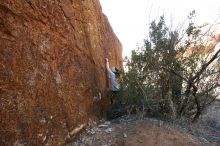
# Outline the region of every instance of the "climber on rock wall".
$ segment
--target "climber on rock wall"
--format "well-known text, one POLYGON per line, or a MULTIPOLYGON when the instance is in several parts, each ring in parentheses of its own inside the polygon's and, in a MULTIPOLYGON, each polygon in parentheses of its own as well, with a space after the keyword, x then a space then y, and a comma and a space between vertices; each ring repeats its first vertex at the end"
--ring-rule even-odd
POLYGON ((118 69, 115 67, 112 68, 112 70, 110 69, 109 64, 108 58, 105 58, 106 64, 106 68, 108 72, 111 84, 111 89, 108 89, 108 93, 110 97, 111 104, 113 104, 113 99, 118 93, 120 89, 119 82, 118 84, 119 73, 119 69, 118 69))

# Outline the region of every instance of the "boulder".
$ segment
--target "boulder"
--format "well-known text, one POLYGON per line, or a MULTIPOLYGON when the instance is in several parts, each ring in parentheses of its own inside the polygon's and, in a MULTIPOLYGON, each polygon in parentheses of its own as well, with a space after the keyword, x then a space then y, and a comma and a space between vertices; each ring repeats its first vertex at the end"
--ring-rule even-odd
POLYGON ((106 16, 102 13, 102 9, 98 0, 67 0, 63 1, 53 0, 1 0, 0 5, 0 119, 0 145, 12 145, 17 143, 25 145, 59 145, 65 143, 65 137, 72 131, 81 125, 88 122, 92 118, 97 118, 103 116, 103 112, 107 107, 108 101, 105 95, 105 90, 109 85, 106 71, 104 58, 109 58, 110 65, 115 66, 122 66, 122 47, 111 27, 106 16), (96 98, 101 96, 102 98, 96 98))

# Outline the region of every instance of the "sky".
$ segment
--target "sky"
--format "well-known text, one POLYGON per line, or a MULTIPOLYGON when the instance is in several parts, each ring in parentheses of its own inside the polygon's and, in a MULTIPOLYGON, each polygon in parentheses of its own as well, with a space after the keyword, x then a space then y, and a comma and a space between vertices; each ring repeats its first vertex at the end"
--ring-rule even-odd
POLYGON ((174 27, 176 27, 186 19, 190 11, 195 10, 196 12, 196 21, 198 24, 209 23, 216 23, 220 24, 220 1, 218 0, 158 0, 100 0, 101 6, 102 4, 102 9, 103 13, 107 16, 110 23, 116 35, 122 43, 123 49, 123 57, 128 56, 129 58, 131 50, 135 49, 143 44, 143 39, 147 37, 149 24, 152 21, 159 18, 163 14, 165 15, 166 23, 169 24, 173 23, 174 27))

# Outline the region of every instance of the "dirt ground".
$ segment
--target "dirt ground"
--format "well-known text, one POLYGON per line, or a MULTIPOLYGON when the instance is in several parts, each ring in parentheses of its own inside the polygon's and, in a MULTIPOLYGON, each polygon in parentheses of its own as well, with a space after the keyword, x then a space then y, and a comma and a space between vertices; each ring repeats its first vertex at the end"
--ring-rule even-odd
POLYGON ((145 119, 141 120, 134 117, 133 118, 129 117, 124 117, 111 122, 107 121, 101 124, 97 125, 93 123, 91 127, 87 127, 85 131, 76 139, 70 144, 67 146, 180 146, 178 145, 185 146, 202 146, 203 144, 195 137, 189 134, 184 133, 179 130, 164 123, 164 122, 153 119, 145 119))
POLYGON ((207 108, 197 123, 188 123, 170 122, 166 122, 155 119, 150 118, 146 118, 142 119, 137 116, 125 116, 112 121, 106 121, 102 120, 97 123, 91 120, 88 125, 73 141, 68 143, 67 146, 220 146, 220 101, 216 101, 213 105, 207 108))

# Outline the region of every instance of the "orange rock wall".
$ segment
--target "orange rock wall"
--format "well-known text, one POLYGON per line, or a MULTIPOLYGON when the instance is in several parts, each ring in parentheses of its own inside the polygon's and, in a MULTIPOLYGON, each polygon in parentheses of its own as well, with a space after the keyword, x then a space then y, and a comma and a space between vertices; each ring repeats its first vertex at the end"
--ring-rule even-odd
POLYGON ((0 145, 26 144, 29 145, 59 145, 64 143, 67 135, 82 124, 87 123, 90 118, 101 116, 106 102, 105 91, 107 87, 108 83, 105 66, 104 58, 108 57, 111 65, 118 66, 122 66, 122 48, 107 19, 102 13, 101 7, 98 0, 0 0, 0 138, 0 145), (98 99, 100 92, 103 99, 98 99))

